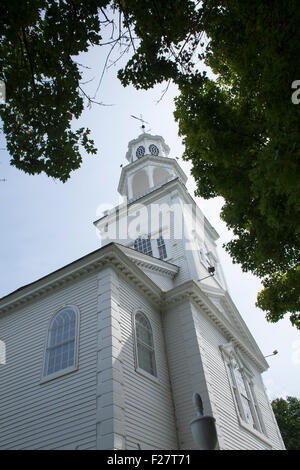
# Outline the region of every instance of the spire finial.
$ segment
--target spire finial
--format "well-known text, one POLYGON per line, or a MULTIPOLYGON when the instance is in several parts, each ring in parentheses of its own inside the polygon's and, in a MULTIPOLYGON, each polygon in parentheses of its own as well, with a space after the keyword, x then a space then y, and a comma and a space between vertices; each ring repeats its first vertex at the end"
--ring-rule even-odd
POLYGON ((149 124, 148 122, 144 120, 142 115, 140 115, 140 118, 137 117, 133 115, 130 116, 132 117, 140 121, 141 121, 142 125, 141 126, 143 133, 145 133, 145 125, 144 125, 145 123, 149 124))

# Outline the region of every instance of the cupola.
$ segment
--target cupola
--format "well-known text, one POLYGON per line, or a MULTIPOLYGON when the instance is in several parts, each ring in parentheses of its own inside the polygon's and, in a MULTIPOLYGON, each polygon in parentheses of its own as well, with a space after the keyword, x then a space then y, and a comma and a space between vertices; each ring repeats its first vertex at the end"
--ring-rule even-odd
POLYGON ((187 178, 185 174, 178 164, 176 160, 168 157, 170 150, 162 137, 157 135, 153 136, 147 133, 143 133, 136 139, 130 141, 128 145, 128 150, 126 154, 126 158, 129 163, 123 167, 118 188, 119 193, 123 196, 127 197, 129 200, 138 198, 155 188, 160 186, 175 178, 180 178, 185 185, 187 178))

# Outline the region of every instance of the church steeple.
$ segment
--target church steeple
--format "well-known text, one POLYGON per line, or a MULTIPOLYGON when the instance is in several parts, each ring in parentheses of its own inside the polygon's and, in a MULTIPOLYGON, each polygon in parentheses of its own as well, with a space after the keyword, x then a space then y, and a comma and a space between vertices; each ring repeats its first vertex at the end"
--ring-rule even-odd
POLYGON ((161 136, 153 136, 147 133, 143 133, 137 138, 129 142, 126 158, 129 163, 122 168, 118 191, 124 198, 124 202, 112 209, 104 212, 103 216, 94 223, 100 233, 102 245, 113 242, 135 249, 153 257, 163 259, 172 263, 179 267, 180 271, 176 278, 176 284, 186 279, 192 279, 196 280, 205 278, 204 283, 216 286, 226 287, 216 250, 216 242, 218 235, 196 204, 185 186, 187 177, 175 158, 169 158, 169 148, 161 136), (208 268, 214 268, 214 280, 208 275, 208 268))
POLYGON ((144 132, 136 139, 130 141, 128 145, 128 150, 126 154, 126 158, 129 164, 123 167, 118 188, 119 193, 129 200, 134 199, 148 192, 152 189, 169 181, 179 177, 184 184, 188 178, 175 160, 168 157, 170 150, 164 140, 161 136, 153 136, 144 132))
POLYGON ((128 150, 126 154, 126 158, 130 163, 140 159, 141 158, 148 155, 168 157, 170 149, 162 137, 157 135, 153 136, 147 133, 143 133, 135 139, 131 140, 128 144, 128 150))

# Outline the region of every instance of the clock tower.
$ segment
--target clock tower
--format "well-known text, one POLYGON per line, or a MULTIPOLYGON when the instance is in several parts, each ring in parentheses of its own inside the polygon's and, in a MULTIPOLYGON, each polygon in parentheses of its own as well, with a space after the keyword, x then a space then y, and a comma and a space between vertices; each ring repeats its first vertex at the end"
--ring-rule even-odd
POLYGON ((176 177, 180 178, 185 185, 187 177, 178 164, 176 160, 168 157, 170 150, 161 136, 153 136, 144 132, 136 139, 129 142, 126 157, 129 164, 123 167, 118 188, 120 194, 130 200, 138 198, 143 194, 154 188, 167 182, 176 177))
POLYGON ((161 136, 142 133, 139 137, 129 142, 126 157, 128 164, 122 168, 118 189, 119 194, 124 198, 123 204, 105 212, 103 216, 94 223, 101 235, 102 246, 113 241, 157 258, 163 259, 175 264, 181 268, 176 282, 180 283, 187 279, 197 280, 206 277, 205 283, 216 288, 226 289, 226 284, 218 258, 216 247, 217 233, 203 214, 186 188, 187 177, 175 158, 169 158, 170 149, 161 136))
POLYGON ((94 224, 101 235, 102 247, 0 299, 0 336, 9 349, 7 363, 0 366, 0 404, 1 430, 0 449, 121 450, 136 451, 140 449, 160 451, 164 449, 185 450, 199 449, 250 450, 285 449, 261 377, 268 365, 230 296, 226 286, 216 248, 217 234, 185 187, 187 177, 175 159, 169 157, 169 148, 162 137, 144 133, 129 143, 126 155, 127 164, 122 168, 118 190, 125 200, 121 204, 104 213, 94 224), (208 427, 201 428, 201 423, 210 423, 208 427), (196 419, 192 396, 198 415, 196 419))

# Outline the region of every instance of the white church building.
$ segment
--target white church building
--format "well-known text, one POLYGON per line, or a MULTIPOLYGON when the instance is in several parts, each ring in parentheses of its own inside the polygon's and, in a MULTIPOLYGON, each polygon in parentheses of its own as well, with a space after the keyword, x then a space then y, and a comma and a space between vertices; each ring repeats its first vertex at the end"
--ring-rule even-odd
POLYGON ((117 449, 189 450, 199 448, 192 435, 190 423, 196 416, 192 398, 195 392, 201 396, 205 414, 215 418, 216 450, 262 450, 285 449, 262 379, 262 374, 269 366, 229 295, 216 249, 217 233, 200 210, 186 188, 187 177, 175 159, 169 157, 169 149, 162 137, 142 133, 138 138, 128 143, 127 164, 122 167, 118 190, 125 202, 106 212, 94 224, 103 239, 101 248, 46 276, 9 294, 0 300, 0 339, 6 347, 6 361, 0 365, 0 449, 117 449))

